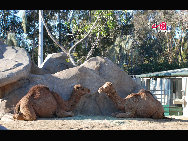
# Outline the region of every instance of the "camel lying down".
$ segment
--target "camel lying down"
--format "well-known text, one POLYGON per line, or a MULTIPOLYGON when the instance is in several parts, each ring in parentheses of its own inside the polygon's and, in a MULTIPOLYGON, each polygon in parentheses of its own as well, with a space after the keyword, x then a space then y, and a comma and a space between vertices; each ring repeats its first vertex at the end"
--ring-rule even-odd
POLYGON ((150 92, 143 89, 141 89, 138 93, 134 93, 130 94, 124 99, 119 96, 113 86, 111 82, 106 82, 103 86, 98 89, 98 92, 101 93, 106 93, 109 98, 113 101, 118 109, 122 111, 122 113, 114 113, 113 116, 121 118, 153 118, 158 119, 165 118, 164 115, 164 111, 163 107, 159 101, 155 99, 151 93, 150 92))
POLYGON ((49 90, 49 88, 43 85, 37 85, 32 87, 29 91, 17 104, 14 110, 14 113, 13 118, 19 120, 36 120, 37 117, 43 117, 48 118, 56 116, 62 118, 60 117, 65 117, 74 116, 73 112, 72 111, 75 107, 76 105, 79 101, 81 97, 82 96, 88 93, 90 93, 90 90, 81 86, 80 84, 74 86, 72 94, 68 101, 64 101, 58 94, 54 92, 49 90))

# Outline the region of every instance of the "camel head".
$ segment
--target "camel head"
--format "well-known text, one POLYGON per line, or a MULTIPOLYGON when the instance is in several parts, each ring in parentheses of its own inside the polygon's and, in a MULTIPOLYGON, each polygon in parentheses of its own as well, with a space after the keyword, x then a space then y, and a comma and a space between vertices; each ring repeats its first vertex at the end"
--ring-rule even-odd
POLYGON ((111 82, 107 82, 102 86, 98 89, 99 94, 100 93, 106 93, 107 95, 111 94, 109 93, 112 92, 112 90, 114 90, 113 86, 111 82))
POLYGON ((74 86, 74 92, 79 95, 81 96, 86 94, 89 93, 90 93, 90 89, 86 88, 82 86, 80 85, 82 84, 78 84, 74 86))

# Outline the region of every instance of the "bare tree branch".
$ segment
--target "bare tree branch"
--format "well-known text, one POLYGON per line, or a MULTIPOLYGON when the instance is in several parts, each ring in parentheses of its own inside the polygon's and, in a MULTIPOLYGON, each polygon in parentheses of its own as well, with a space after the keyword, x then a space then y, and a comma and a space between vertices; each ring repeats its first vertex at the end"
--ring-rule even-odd
POLYGON ((93 54, 95 46, 98 44, 99 40, 99 35, 98 33, 97 38, 93 45, 88 53, 86 57, 86 61, 85 59, 86 62, 92 54, 93 54))
POLYGON ((84 38, 83 38, 79 41, 74 44, 69 50, 69 54, 71 62, 75 62, 73 64, 76 66, 77 65, 74 60, 72 55, 71 54, 72 50, 80 43, 88 37, 93 29, 96 27, 96 24, 99 18, 99 16, 98 16, 95 22, 89 31, 85 36, 84 38), (71 59, 72 59, 72 60, 71 61, 71 59))
POLYGON ((99 18, 99 15, 97 18, 95 22, 89 31, 85 36, 85 37, 80 40, 73 45, 69 50, 68 52, 65 48, 66 47, 64 47, 57 42, 52 35, 49 30, 44 20, 43 13, 42 11, 42 20, 45 27, 47 31, 47 32, 51 39, 55 42, 57 46, 61 48, 63 52, 67 54, 67 55, 70 59, 70 61, 74 64, 72 65, 77 66, 77 64, 74 60, 74 58, 71 54, 72 50, 80 43, 86 39, 90 34, 92 30, 96 27, 96 24, 99 18))
POLYGON ((64 47, 57 42, 52 35, 49 30, 44 20, 43 13, 42 11, 42 15, 40 16, 42 16, 42 20, 44 25, 46 29, 48 34, 50 37, 58 46, 59 47, 63 50, 62 51, 68 55, 68 53, 66 49, 65 51, 65 47, 64 47))

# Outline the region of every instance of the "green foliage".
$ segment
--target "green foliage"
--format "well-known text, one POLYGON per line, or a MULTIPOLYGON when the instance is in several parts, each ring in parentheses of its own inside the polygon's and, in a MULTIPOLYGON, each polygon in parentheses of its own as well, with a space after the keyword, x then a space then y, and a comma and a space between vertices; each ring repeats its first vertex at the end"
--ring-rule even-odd
MULTIPOLYGON (((0 38, 5 39, 3 40, 7 40, 7 38, 16 38, 18 46, 20 46, 20 42, 22 38, 23 28, 22 30, 20 18, 16 15, 18 12, 18 10, 0 10, 0 38), (10 32, 16 34, 10 34, 9 37, 8 36, 8 35, 10 32)), ((16 42, 12 40, 15 44, 16 42)), ((11 44, 13 44, 12 42, 11 44)))
MULTIPOLYGON (((134 14, 134 18, 133 22, 134 26, 134 32, 133 37, 134 35, 134 40, 132 46, 135 49, 132 55, 133 64, 131 65, 131 69, 128 70, 130 74, 137 74, 153 72, 160 71, 175 69, 177 69, 183 67, 187 67, 186 59, 187 53, 186 47, 182 46, 187 42, 185 41, 186 37, 187 36, 183 36, 183 34, 178 34, 180 35, 179 39, 176 38, 177 26, 182 32, 180 33, 187 33, 186 28, 186 22, 183 23, 181 28, 179 28, 180 21, 182 21, 182 17, 177 11, 171 10, 145 10, 143 11, 136 11, 134 14), (158 24, 162 22, 166 22, 167 26, 171 24, 172 29, 171 31, 167 33, 163 32, 159 32, 160 30, 159 28, 158 31, 157 31, 151 28, 154 23, 158 24)), ((184 14, 186 14, 186 11, 184 11, 184 14)))
MULTIPOLYGON (((51 33, 58 42, 68 50, 74 44, 85 36, 91 28, 98 17, 99 18, 94 29, 92 30, 90 35, 74 49, 73 54, 76 61, 84 62, 87 55, 91 48, 95 48, 91 56, 100 56, 107 57, 130 74, 139 74, 174 69, 180 68, 188 66, 188 40, 187 19, 188 15, 186 10, 132 10, 134 11, 126 10, 44 10, 43 13, 45 21, 51 33), (171 25, 171 31, 167 33, 161 32, 159 28, 156 30, 152 29, 152 24, 160 24, 161 22, 165 22, 169 25, 171 25), (179 31, 179 36, 177 39, 177 34, 179 31)), ((33 60, 37 63, 38 51, 38 10, 25 10, 21 20, 17 15, 18 10, 0 10, 0 37, 7 41, 9 45, 24 47, 31 55, 33 60)), ((49 53, 60 52, 61 50, 51 39, 44 28, 44 59, 49 53)), ((70 61, 68 58, 66 61, 70 61)))

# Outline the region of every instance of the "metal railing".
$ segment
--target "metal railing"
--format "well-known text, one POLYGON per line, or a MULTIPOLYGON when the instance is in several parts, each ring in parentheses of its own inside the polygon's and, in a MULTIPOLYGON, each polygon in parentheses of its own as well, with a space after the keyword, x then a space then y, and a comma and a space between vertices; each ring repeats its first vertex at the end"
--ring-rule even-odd
POLYGON ((168 90, 150 90, 152 94, 156 96, 158 98, 156 99, 160 101, 162 105, 169 105, 170 103, 170 91, 168 90), (161 93, 156 93, 159 92, 161 93))
POLYGON ((157 98, 157 100, 159 100, 163 106, 164 107, 165 115, 166 116, 173 115, 180 116, 178 115, 183 115, 183 107, 179 107, 174 104, 174 105, 169 104, 172 102, 169 102, 174 100, 176 99, 172 96, 171 98, 170 95, 170 94, 174 94, 169 90, 150 90, 152 94, 156 96, 157 98), (156 93, 159 92, 161 93, 156 93))

